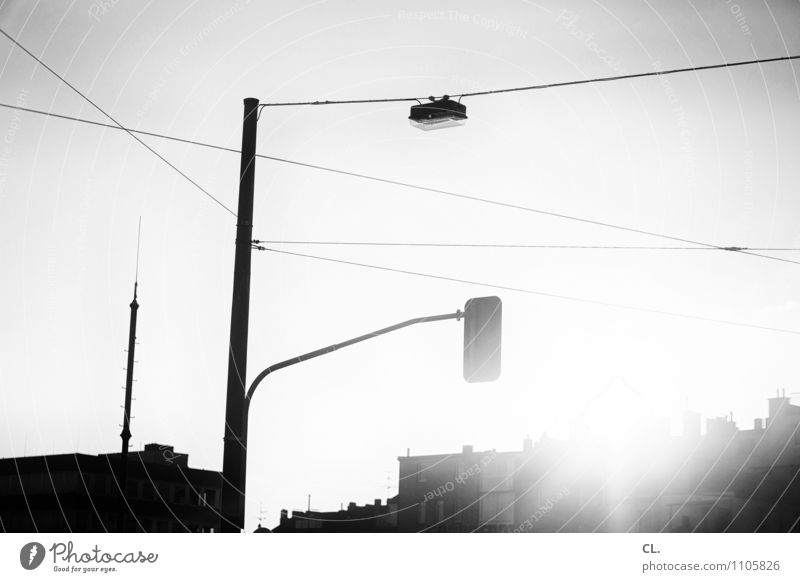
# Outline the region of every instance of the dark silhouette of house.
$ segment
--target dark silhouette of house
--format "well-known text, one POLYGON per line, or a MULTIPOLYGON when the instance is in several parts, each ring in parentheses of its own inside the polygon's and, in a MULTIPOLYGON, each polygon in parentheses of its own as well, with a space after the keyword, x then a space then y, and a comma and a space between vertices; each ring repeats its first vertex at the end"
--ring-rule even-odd
POLYGON ((740 430, 731 417, 708 419, 705 434, 701 434, 700 414, 685 411, 682 436, 670 436, 667 424, 655 415, 621 419, 609 438, 601 438, 584 425, 577 424, 569 441, 544 437, 535 443, 526 437, 521 451, 475 451, 470 445, 455 453, 399 457, 399 485, 391 513, 397 527, 378 527, 375 519, 358 520, 355 504, 341 512, 295 512, 291 520, 284 510, 278 531, 521 532, 800 532, 800 406, 792 405, 783 392, 769 399, 768 419, 755 419, 753 429, 740 430))
MULTIPOLYGON (((569 473, 581 474, 576 468, 569 468, 575 460, 565 455, 569 453, 567 442, 545 438, 535 444, 526 437, 521 451, 499 452, 494 450, 474 451, 472 446, 463 446, 461 453, 399 457, 399 483, 398 506, 407 509, 398 513, 398 530, 402 532, 512 532, 520 528, 526 519, 535 520, 538 531, 553 531, 578 509, 567 486, 569 473)), ((568 527, 565 531, 577 531, 577 527, 568 527)))
POLYGON ((175 452, 171 445, 147 444, 142 451, 129 452, 125 499, 121 494, 121 486, 117 477, 121 453, 94 455, 77 453, 0 459, 0 529, 7 532, 213 532, 219 529, 219 507, 221 480, 218 472, 188 467, 188 455, 175 452))
POLYGON ((360 506, 353 502, 349 503, 347 509, 342 509, 338 511, 322 512, 310 510, 306 511, 293 511, 290 518, 288 510, 282 510, 280 524, 271 531, 276 533, 299 532, 323 532, 332 533, 355 532, 385 533, 397 531, 397 504, 396 497, 387 500, 384 505, 380 499, 375 499, 373 504, 367 504, 360 506))

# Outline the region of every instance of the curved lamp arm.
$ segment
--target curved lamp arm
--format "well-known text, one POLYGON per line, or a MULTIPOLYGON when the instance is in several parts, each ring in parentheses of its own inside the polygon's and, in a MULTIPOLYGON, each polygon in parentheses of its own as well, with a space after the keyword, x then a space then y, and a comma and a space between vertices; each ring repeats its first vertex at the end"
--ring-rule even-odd
POLYGON ((255 378, 248 391, 246 397, 246 402, 248 406, 257 387, 270 373, 313 358, 333 352, 345 347, 394 331, 416 324, 437 321, 452 319, 460 320, 464 314, 461 310, 457 310, 455 313, 423 317, 412 319, 336 344, 325 347, 275 364, 265 369, 255 378))

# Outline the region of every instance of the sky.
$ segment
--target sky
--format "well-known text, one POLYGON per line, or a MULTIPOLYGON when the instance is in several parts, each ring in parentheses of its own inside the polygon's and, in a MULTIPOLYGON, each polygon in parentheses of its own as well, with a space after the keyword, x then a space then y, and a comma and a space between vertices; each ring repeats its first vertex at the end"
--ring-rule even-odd
MULTIPOLYGON (((247 527, 276 523, 281 507, 329 510, 396 494, 398 455, 456 452, 466 443, 480 449, 519 450, 526 435, 568 438, 572 419, 611 386, 624 385, 654 412, 674 420, 687 405, 708 418, 731 414, 742 429, 766 414, 766 399, 781 389, 800 394, 799 335, 625 309, 553 297, 565 296, 800 332, 800 268, 797 264, 714 250, 523 249, 305 245, 268 243, 274 249, 474 282, 449 281, 272 252, 253 252, 248 380, 270 364, 410 318, 453 312, 469 298, 496 294, 503 299, 503 372, 497 383, 466 384, 461 377, 462 325, 452 320, 415 326, 276 373, 260 386, 250 410, 247 527), (539 292, 500 290, 480 283, 539 292)), ((269 2, 7 2, 0 3, 0 27, 126 127, 236 148, 241 144, 242 98, 255 97, 264 103, 452 94, 800 54, 800 5, 796 2, 661 1, 627 2, 269 2)), ((134 449, 151 442, 173 444, 196 467, 221 470, 235 228, 235 218, 126 133, 0 107, 0 457, 76 452, 94 454, 119 450, 129 313, 136 267, 138 220, 142 221, 138 277, 140 306, 132 426, 134 449)), ((800 86, 798 61, 783 62, 462 99, 470 119, 463 127, 424 132, 408 125, 409 102, 265 108, 258 123, 258 153, 723 246, 800 248, 800 86)), ((678 242, 260 158, 256 170, 254 236, 261 240, 569 245, 678 246, 678 242)), ((0 102, 108 123, 97 110, 3 37, 0 41, 0 102)), ((228 208, 237 208, 238 154, 142 136, 143 140, 228 208)), ((764 253, 800 261, 800 251, 764 253)))

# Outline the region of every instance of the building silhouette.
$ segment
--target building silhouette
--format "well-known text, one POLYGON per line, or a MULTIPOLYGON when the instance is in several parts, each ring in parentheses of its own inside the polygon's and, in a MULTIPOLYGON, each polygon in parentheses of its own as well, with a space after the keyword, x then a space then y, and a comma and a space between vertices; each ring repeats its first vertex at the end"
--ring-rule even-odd
POLYGON ((358 505, 353 502, 349 503, 347 508, 336 511, 323 512, 311 510, 305 511, 294 511, 290 518, 287 510, 281 510, 280 524, 271 531, 278 533, 303 532, 336 533, 357 532, 380 533, 397 532, 397 497, 389 499, 384 504, 381 499, 375 499, 373 504, 358 505))
POLYGON ((211 532, 219 530, 219 508, 221 480, 218 472, 188 467, 188 455, 175 452, 171 445, 147 444, 142 451, 130 451, 129 456, 125 501, 121 496, 118 472, 120 453, 95 455, 77 453, 0 459, 0 529, 7 532, 211 532))
MULTIPOLYGON (((731 416, 707 419, 705 434, 701 434, 700 414, 685 411, 681 436, 671 436, 665 423, 653 416, 629 419, 609 438, 602 438, 578 422, 570 439, 525 438, 519 451, 476 450, 465 445, 460 452, 398 457, 398 493, 394 498, 363 505, 351 503, 337 511, 282 511, 277 532, 800 532, 800 406, 793 405, 783 392, 768 400, 768 416, 747 429, 739 429, 731 416)), ((0 531, 9 532, 219 532, 221 481, 219 472, 189 467, 188 456, 167 445, 147 444, 142 451, 130 451, 123 499, 119 477, 120 453, 89 455, 80 453, 0 459, 0 531)))
POLYGON ((579 422, 568 440, 551 439, 544 435, 535 443, 527 437, 520 451, 476 451, 465 445, 459 453, 398 456, 399 470, 398 495, 393 499, 396 528, 377 529, 371 520, 358 520, 356 511, 316 512, 311 517, 324 520, 297 527, 302 521, 303 512, 282 512, 281 525, 292 524, 291 531, 325 531, 327 519, 338 519, 340 531, 462 532, 800 532, 800 406, 792 405, 783 392, 768 400, 768 418, 755 420, 751 429, 739 429, 731 417, 707 419, 705 434, 701 434, 700 414, 685 411, 681 436, 670 436, 666 421, 653 415, 627 419, 610 438, 601 437, 579 422), (341 522, 351 519, 345 530, 341 522))

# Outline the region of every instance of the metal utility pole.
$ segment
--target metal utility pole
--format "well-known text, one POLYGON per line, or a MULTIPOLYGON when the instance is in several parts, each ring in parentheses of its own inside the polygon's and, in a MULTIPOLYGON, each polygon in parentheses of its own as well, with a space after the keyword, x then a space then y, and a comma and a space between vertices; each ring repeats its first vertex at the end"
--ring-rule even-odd
POLYGON ((247 388, 246 379, 251 263, 256 141, 257 133, 258 99, 248 97, 244 102, 244 110, 236 239, 230 338, 228 354, 228 372, 224 436, 223 475, 221 502, 221 531, 240 533, 244 526, 247 422, 245 396, 247 388))

